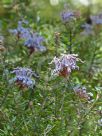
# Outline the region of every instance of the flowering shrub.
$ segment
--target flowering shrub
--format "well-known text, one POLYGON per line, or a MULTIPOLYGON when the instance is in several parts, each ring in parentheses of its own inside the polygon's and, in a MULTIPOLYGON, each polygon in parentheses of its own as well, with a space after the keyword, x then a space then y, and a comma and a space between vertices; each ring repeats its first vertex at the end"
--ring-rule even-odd
MULTIPOLYGON (((95 13, 89 6, 84 9, 71 1, 72 4, 68 8, 62 9, 62 3, 64 4, 62 0, 57 1, 58 5, 54 7, 48 4, 54 2, 55 0, 48 1, 43 0, 35 1, 31 0, 21 1, 19 0, 8 5, 1 5, 6 3, 6 2, 0 2, 0 36, 0 60, 0 129, 0 136, 24 136, 22 135, 31 136, 95 136, 102 136, 101 126, 102 127, 102 89, 102 59, 101 34, 102 36, 101 27, 101 21, 102 15, 97 13, 95 17, 91 12, 95 13), (21 20, 16 24, 14 20, 21 20), (8 30, 9 28, 13 28, 9 30, 11 34, 10 36, 8 30), (28 48, 29 54, 26 52, 28 48), (27 19, 21 19, 22 17, 27 19), (36 73, 32 70, 36 70, 36 73), (7 17, 6 14, 6 9, 7 11, 7 17)), ((66 0, 66 3, 70 3, 69 0, 66 0)))

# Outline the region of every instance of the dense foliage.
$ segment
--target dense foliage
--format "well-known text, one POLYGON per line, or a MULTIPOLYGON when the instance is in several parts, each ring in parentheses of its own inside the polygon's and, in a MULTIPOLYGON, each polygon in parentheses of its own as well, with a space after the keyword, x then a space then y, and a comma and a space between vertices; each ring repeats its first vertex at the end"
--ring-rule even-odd
POLYGON ((102 39, 102 14, 100 10, 98 10, 98 4, 92 5, 91 1, 87 7, 85 7, 68 0, 34 0, 1 0, 0 3, 0 136, 102 136, 102 45, 101 47, 102 39), (93 7, 94 12, 91 11, 93 7))

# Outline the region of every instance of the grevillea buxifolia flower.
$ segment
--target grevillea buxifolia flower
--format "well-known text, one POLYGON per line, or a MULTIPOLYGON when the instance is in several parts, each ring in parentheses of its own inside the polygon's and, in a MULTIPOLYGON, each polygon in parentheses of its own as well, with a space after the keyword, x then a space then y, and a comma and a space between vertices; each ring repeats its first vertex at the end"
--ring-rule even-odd
POLYGON ((92 21, 92 23, 97 25, 102 24, 102 13, 98 14, 100 15, 92 16, 90 16, 90 17, 92 21))
POLYGON ((34 51, 46 51, 46 48, 42 45, 41 45, 44 40, 45 39, 41 36, 40 36, 36 33, 30 33, 29 37, 27 39, 24 44, 25 46, 29 48, 30 52, 31 55, 34 51))
POLYGON ((22 25, 22 23, 26 23, 26 21, 18 21, 18 25, 16 29, 12 29, 8 31, 17 36, 17 39, 24 38, 28 38, 30 34, 30 29, 28 28, 24 28, 22 25))
POLYGON ((16 68, 10 73, 15 74, 15 77, 10 80, 10 83, 15 83, 21 88, 33 88, 35 84, 35 79, 34 81, 33 77, 38 77, 37 74, 30 69, 28 68, 16 67, 18 68, 16 68))
POLYGON ((51 63, 54 63, 55 65, 55 69, 52 71, 52 75, 62 76, 65 77, 69 76, 72 71, 72 70, 79 69, 79 68, 76 63, 78 62, 76 61, 81 61, 82 63, 81 59, 79 59, 77 54, 67 54, 69 55, 65 54, 62 54, 59 58, 55 57, 54 58, 51 63))
POLYGON ((74 90, 75 94, 81 98, 81 99, 90 100, 90 96, 86 91, 86 87, 81 87, 83 88, 80 87, 76 88, 78 87, 74 88, 74 90))
POLYGON ((82 28, 85 30, 80 34, 87 35, 93 35, 94 34, 93 27, 91 24, 86 24, 88 23, 84 24, 83 23, 82 28))

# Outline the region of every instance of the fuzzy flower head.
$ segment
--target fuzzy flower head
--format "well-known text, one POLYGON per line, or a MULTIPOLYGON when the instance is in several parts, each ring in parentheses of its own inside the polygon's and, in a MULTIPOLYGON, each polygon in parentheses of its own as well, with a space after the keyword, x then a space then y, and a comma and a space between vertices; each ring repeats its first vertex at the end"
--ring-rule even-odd
POLYGON ((36 73, 31 70, 32 69, 26 68, 18 67, 14 69, 11 73, 16 75, 15 76, 14 78, 10 80, 10 83, 14 82, 15 83, 21 88, 33 88, 35 84, 35 80, 31 77, 35 77, 38 75, 34 74, 36 73))
POLYGON ((55 57, 54 58, 51 63, 54 63, 55 64, 55 68, 52 72, 52 75, 56 75, 59 76, 57 75, 65 77, 69 76, 72 71, 72 70, 79 69, 79 68, 76 63, 78 62, 76 61, 81 61, 78 57, 78 55, 76 54, 67 54, 69 55, 65 54, 62 54, 59 58, 55 57))
POLYGON ((34 51, 46 51, 46 49, 42 44, 42 43, 44 40, 45 39, 41 36, 40 36, 36 33, 31 33, 30 35, 25 42, 24 45, 29 48, 30 52, 31 55, 34 51))
POLYGON ((74 13, 71 11, 63 11, 61 14, 61 18, 63 23, 66 23, 74 19, 74 13))
POLYGON ((90 95, 87 93, 86 88, 87 87, 75 87, 74 90, 75 94, 81 98, 81 99, 90 100, 90 95))
POLYGON ((25 38, 29 37, 30 31, 28 28, 23 27, 23 24, 27 24, 27 21, 18 21, 18 25, 16 29, 12 29, 8 31, 13 34, 18 38, 16 39, 25 38))
POLYGON ((61 13, 61 19, 63 23, 67 23, 74 20, 75 19, 80 17, 80 13, 81 12, 77 11, 70 10, 68 5, 66 5, 65 4, 64 9, 61 13))

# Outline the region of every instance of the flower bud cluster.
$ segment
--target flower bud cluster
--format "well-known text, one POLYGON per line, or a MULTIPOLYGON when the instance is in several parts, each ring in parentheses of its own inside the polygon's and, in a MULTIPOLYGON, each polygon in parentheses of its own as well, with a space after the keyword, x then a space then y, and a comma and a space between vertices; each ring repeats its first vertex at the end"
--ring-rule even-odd
POLYGON ((75 94, 81 98, 81 99, 90 100, 90 95, 87 93, 86 88, 87 87, 81 87, 83 88, 80 87, 76 88, 78 87, 74 88, 74 90, 75 94))

